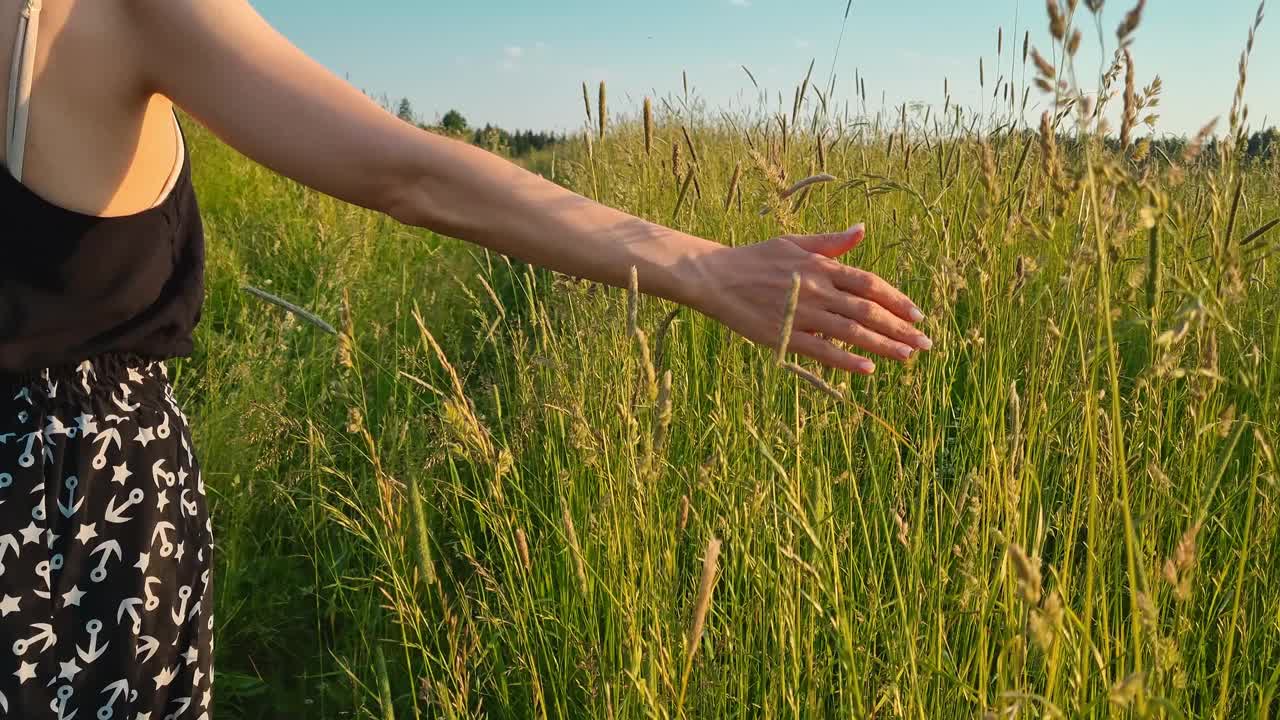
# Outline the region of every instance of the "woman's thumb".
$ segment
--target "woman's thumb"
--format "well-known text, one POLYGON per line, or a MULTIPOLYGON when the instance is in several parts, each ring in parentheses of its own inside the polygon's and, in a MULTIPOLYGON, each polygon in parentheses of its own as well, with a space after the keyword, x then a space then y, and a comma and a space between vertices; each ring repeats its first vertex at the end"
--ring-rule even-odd
POLYGON ((792 242, 804 249, 831 258, 837 257, 850 251, 860 244, 865 237, 865 226, 861 222, 842 232, 792 237, 792 242))

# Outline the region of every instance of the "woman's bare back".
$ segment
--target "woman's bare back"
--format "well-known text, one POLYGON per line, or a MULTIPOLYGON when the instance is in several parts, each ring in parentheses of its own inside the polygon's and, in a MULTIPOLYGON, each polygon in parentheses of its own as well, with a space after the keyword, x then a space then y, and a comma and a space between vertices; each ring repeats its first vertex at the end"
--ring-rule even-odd
MULTIPOLYGON (((106 216, 131 215, 155 204, 178 161, 177 130, 171 118, 171 103, 163 97, 147 91, 141 79, 138 36, 130 25, 125 2, 94 0, 39 0, 39 16, 22 181, 31 190, 52 203, 85 214, 106 216)), ((0 13, 0 98, 8 99, 20 19, 29 0, 4 0, 0 13)), ((0 157, 8 164, 7 142, 0 144, 0 157)))

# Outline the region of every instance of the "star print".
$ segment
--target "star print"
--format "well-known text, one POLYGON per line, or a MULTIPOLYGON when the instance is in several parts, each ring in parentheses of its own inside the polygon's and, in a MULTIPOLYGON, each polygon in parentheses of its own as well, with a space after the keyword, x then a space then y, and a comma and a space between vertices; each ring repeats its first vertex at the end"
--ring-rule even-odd
POLYGON ((20 680, 20 684, 24 684, 26 681, 35 677, 35 664, 24 661, 21 664, 19 669, 13 673, 20 680))
POLYGON ((192 645, 184 655, 187 664, 190 664, 196 662, 198 658, 198 651, 196 646, 192 645))
POLYGON ((79 590, 78 585, 73 585, 72 589, 62 594, 64 599, 64 607, 66 606, 73 605, 80 606, 80 601, 86 593, 83 591, 79 590))
POLYGON ((150 441, 155 441, 155 435, 154 428, 140 427, 138 432, 134 439, 144 447, 146 447, 150 441))
POLYGON ((176 675, 176 665, 174 671, 167 667, 164 667, 154 678, 156 685, 156 691, 161 688, 170 684, 176 675))
POLYGON ((140 569, 144 574, 149 566, 149 553, 139 553, 139 561, 133 566, 140 569))
POLYGON ((124 462, 113 467, 113 476, 112 481, 123 485, 126 479, 132 475, 132 473, 124 462))
POLYGON ((209 705, 211 698, 211 692, 206 689, 203 693, 200 705, 203 707, 207 707, 209 705))
POLYGON ((181 540, 177 543, 177 547, 175 555, 175 561, 180 561, 184 553, 184 544, 181 540))
POLYGON ((52 550, 55 540, 61 536, 60 535, 52 533, 51 529, 46 531, 47 542, 47 546, 52 550))
POLYGON ((96 527, 96 521, 95 523, 83 524, 80 525, 80 529, 75 538, 84 544, 86 544, 91 539, 97 536, 96 527))
POLYGON ((93 415, 87 414, 82 414, 76 418, 81 436, 85 436, 90 433, 96 434, 99 432, 98 427, 93 415))
POLYGON ((144 380, 143 376, 133 367, 127 369, 128 376, 130 381, 137 383, 142 383, 144 380))
POLYGON ((184 470, 180 468, 177 474, 178 482, 181 485, 185 484, 185 481, 189 474, 184 470))
POLYGON ((0 612, 3 616, 7 616, 12 612, 17 611, 19 607, 20 598, 5 594, 3 599, 0 603, 0 612))
POLYGON ((193 676, 192 685, 194 686, 198 686, 203 675, 202 671, 198 667, 194 672, 193 676))
POLYGON ((167 497, 167 492, 163 491, 158 492, 157 501, 157 508, 159 511, 163 511, 165 507, 169 502, 169 500, 167 497))
POLYGON ((74 681, 74 676, 83 669, 77 665, 74 658, 66 662, 60 662, 61 671, 58 676, 58 678, 66 678, 67 680, 74 681))
POLYGON ((40 531, 34 519, 27 527, 20 530, 23 538, 23 544, 38 543, 40 538, 40 531))
POLYGON ((150 713, 149 711, 145 713, 137 713, 134 720, 150 720, 150 713))

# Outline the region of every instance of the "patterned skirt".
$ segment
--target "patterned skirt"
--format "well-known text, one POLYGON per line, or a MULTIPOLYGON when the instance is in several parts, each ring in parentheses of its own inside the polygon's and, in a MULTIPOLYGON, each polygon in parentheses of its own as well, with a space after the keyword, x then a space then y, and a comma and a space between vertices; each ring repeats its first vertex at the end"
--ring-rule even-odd
POLYGON ((63 370, 44 371, 25 378, 0 380, 0 612, 0 718, 79 720, 208 720, 211 711, 213 538, 204 489, 185 417, 174 400, 164 363, 109 356, 63 370))

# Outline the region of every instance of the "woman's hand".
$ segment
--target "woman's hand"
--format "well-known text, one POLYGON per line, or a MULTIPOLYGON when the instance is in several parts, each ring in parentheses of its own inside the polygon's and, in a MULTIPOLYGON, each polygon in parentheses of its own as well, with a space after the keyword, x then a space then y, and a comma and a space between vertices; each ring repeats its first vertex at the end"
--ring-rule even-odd
POLYGON ((866 236, 861 223, 843 233, 782 237, 758 244, 718 250, 703 260, 703 272, 710 285, 701 293, 700 310, 752 341, 776 347, 784 320, 785 306, 791 288, 793 273, 800 273, 801 285, 789 349, 830 366, 868 375, 876 366, 869 358, 848 352, 831 341, 839 341, 869 353, 896 360, 906 360, 916 351, 930 349, 932 341, 914 326, 924 315, 904 294, 873 273, 842 264, 834 259, 858 246, 866 236))

